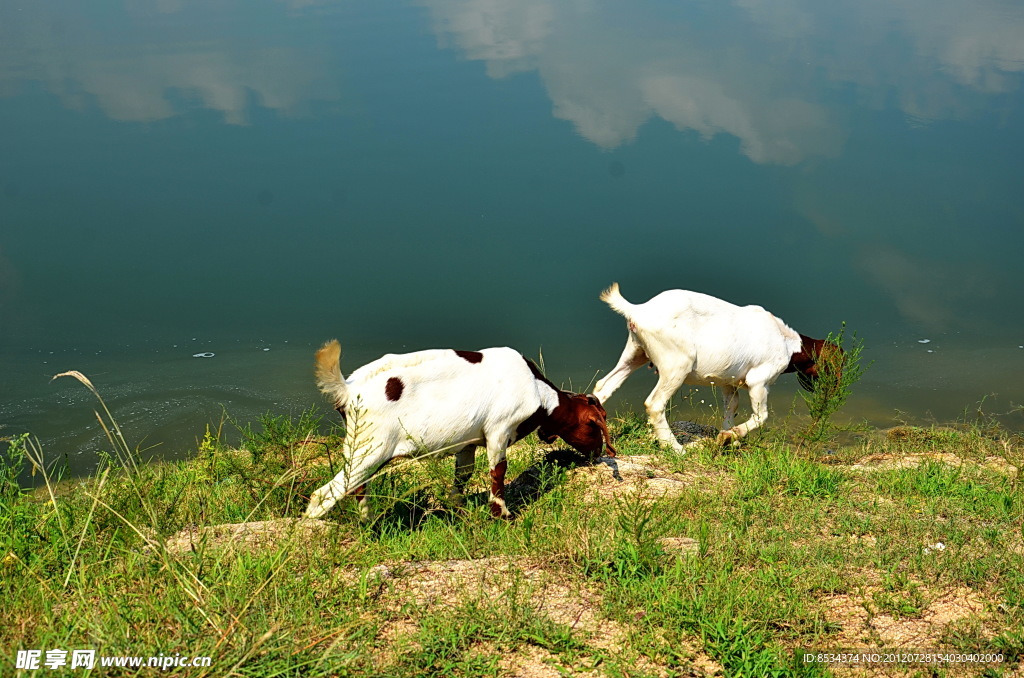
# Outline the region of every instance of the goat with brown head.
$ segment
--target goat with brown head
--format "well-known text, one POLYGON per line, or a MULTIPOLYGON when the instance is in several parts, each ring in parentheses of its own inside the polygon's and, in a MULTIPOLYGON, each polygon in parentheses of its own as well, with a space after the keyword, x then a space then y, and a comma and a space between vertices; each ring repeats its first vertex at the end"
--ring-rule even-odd
POLYGON ((545 439, 560 437, 576 449, 593 457, 607 441, 610 454, 614 454, 605 422, 606 412, 597 398, 564 391, 554 386, 528 358, 506 346, 471 351, 450 349, 434 349, 405 354, 389 354, 352 372, 347 379, 340 371, 341 344, 331 340, 316 353, 315 371, 318 387, 345 416, 349 435, 345 466, 330 482, 311 493, 306 517, 321 518, 340 499, 350 494, 357 496, 362 514, 368 515, 365 486, 380 469, 396 458, 448 453, 456 456, 454 495, 461 496, 473 470, 477 447, 486 447, 491 480, 490 505, 492 515, 506 518, 511 516, 504 499, 504 481, 507 470, 507 446, 540 428, 545 439))
POLYGON ((599 296, 611 309, 625 318, 628 332, 626 345, 617 364, 595 387, 595 395, 605 403, 632 372, 651 362, 658 372, 658 383, 644 404, 659 443, 680 453, 684 449, 673 433, 665 414, 672 395, 684 384, 716 387, 721 390, 725 406, 721 430, 716 439, 719 444, 732 444, 764 424, 769 414, 767 399, 770 388, 782 372, 797 372, 802 387, 822 393, 822 385, 838 392, 840 379, 823 379, 824 374, 841 375, 845 360, 841 349, 832 342, 802 336, 760 305, 739 306, 702 293, 685 290, 667 290, 641 304, 631 303, 623 297, 616 282, 599 296), (747 421, 735 424, 739 389, 746 389, 750 397, 752 414, 747 421))

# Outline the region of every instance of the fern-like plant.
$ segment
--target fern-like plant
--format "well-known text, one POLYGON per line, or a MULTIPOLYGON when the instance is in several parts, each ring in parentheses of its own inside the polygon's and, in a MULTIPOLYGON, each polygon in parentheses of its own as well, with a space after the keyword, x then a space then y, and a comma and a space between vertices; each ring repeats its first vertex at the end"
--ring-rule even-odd
POLYGON ((851 394, 853 385, 860 380, 867 368, 861 361, 864 341, 857 337, 855 332, 848 341, 846 335, 846 325, 844 321, 838 333, 828 335, 827 341, 839 347, 842 351, 823 351, 818 357, 818 377, 812 391, 800 392, 807 405, 811 419, 810 423, 800 432, 801 437, 808 442, 817 442, 826 438, 836 428, 831 422, 832 416, 842 408, 851 394))

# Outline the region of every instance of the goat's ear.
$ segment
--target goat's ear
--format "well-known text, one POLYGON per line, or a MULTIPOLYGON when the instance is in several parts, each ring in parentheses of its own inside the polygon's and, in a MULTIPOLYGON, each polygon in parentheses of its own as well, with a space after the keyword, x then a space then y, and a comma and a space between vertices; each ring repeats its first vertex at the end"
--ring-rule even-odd
POLYGON ((590 425, 595 428, 599 437, 598 450, 599 454, 603 445, 606 449, 607 456, 613 457, 617 456, 617 451, 613 444, 605 422, 597 420, 591 420, 590 425))

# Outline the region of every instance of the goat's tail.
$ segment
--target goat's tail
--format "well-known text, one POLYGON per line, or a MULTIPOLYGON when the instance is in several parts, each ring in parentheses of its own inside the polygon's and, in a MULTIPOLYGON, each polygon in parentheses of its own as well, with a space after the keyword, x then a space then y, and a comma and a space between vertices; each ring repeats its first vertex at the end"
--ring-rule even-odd
POLYGON ((610 287, 601 293, 600 299, 605 302, 616 312, 628 318, 630 314, 629 312, 633 305, 622 296, 619 290, 619 283, 613 282, 610 287))
POLYGON ((315 354, 315 373, 317 385, 322 392, 333 400, 335 408, 343 413, 349 400, 349 393, 340 369, 341 345, 336 339, 325 343, 315 354))

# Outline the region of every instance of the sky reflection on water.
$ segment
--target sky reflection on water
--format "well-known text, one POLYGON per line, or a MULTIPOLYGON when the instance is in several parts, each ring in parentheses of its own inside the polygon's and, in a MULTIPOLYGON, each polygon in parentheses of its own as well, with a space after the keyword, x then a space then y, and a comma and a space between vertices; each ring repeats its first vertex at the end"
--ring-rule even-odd
MULTIPOLYGON (((440 346, 512 345, 533 356, 542 348, 553 378, 577 384, 614 365, 624 335, 620 322, 595 297, 613 279, 634 302, 678 286, 767 307, 804 333, 822 335, 845 321, 865 339, 874 365, 852 410, 881 424, 903 413, 949 417, 991 392, 1003 410, 1023 400, 1024 348, 1020 254, 1024 251, 1022 82, 1024 6, 1008 2, 736 2, 718 3, 421 0, 417 2, 68 2, 5 2, 0 17, 0 424, 55 440, 85 435, 91 423, 57 401, 74 385, 46 383, 50 374, 70 367, 107 376, 118 409, 142 434, 181 448, 226 404, 240 419, 273 408, 299 409, 318 401, 308 375, 311 349, 332 335, 342 338, 348 370, 385 352, 440 346), (193 341, 218 356, 196 366, 193 341), (169 403, 156 414, 137 403, 148 399, 169 403)), ((619 403, 640 402, 651 384, 636 376, 619 403)))

